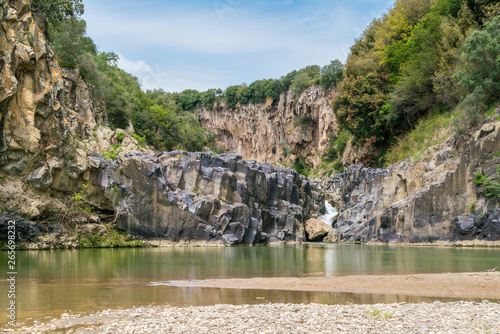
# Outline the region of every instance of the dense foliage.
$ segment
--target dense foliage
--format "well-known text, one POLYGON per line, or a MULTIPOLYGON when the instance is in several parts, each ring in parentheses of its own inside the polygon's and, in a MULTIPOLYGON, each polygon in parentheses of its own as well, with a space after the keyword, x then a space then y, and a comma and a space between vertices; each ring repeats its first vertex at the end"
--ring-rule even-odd
MULTIPOLYGON (((244 84, 231 86, 226 89, 223 94, 217 96, 216 101, 223 101, 233 110, 238 104, 245 105, 249 103, 257 104, 266 102, 269 98, 274 101, 278 101, 281 94, 291 90, 297 97, 308 88, 315 85, 320 85, 324 90, 335 88, 341 80, 343 74, 344 66, 339 60, 334 60, 328 65, 322 67, 315 65, 308 66, 298 71, 293 71, 284 76, 279 79, 270 79, 258 80, 248 85, 244 84)), ((207 93, 201 93, 200 103, 205 104, 203 95, 207 93)))
MULTIPOLYGON (((281 94, 289 91, 296 96, 314 84, 326 89, 337 88, 338 96, 332 104, 342 131, 331 139, 323 158, 324 162, 341 169, 340 159, 350 135, 358 145, 373 146, 384 152, 389 146, 400 147, 399 151, 408 151, 414 146, 407 143, 426 143, 420 138, 428 132, 420 130, 416 136, 407 135, 416 127, 421 128, 429 124, 452 124, 456 133, 460 134, 480 122, 488 106, 500 100, 500 2, 493 0, 396 0, 392 8, 379 19, 373 21, 351 48, 345 65, 336 59, 324 67, 313 65, 287 74, 278 79, 257 80, 249 85, 244 84, 227 87, 225 91, 216 88, 201 92, 189 89, 178 93, 168 93, 161 90, 143 92, 137 79, 117 67, 118 56, 111 52, 100 52, 86 33, 86 23, 79 17, 83 12, 82 0, 33 0, 32 5, 37 17, 41 15, 47 36, 62 66, 79 67, 81 75, 88 84, 93 98, 105 111, 111 127, 125 128, 132 122, 137 132, 158 149, 168 150, 178 148, 201 151, 215 139, 201 128, 195 116, 196 110, 201 107, 210 108, 221 102, 230 108, 250 103, 271 103, 279 100, 281 94)), ((297 169, 305 169, 305 161, 297 161, 297 169)), ((399 159, 402 155, 392 152, 393 159, 399 159)))
POLYGON ((83 13, 83 5, 80 0, 33 0, 33 7, 34 13, 42 14, 45 33, 61 66, 74 68, 79 67, 81 76, 88 84, 93 100, 104 109, 110 127, 126 129, 131 121, 138 135, 145 138, 146 142, 160 150, 185 149, 191 151, 199 151, 212 146, 214 137, 203 130, 193 112, 202 99, 205 106, 213 105, 215 98, 223 93, 219 90, 210 90, 204 93, 200 93, 194 90, 186 90, 179 94, 173 94, 158 90, 143 92, 137 78, 129 74, 117 67, 118 56, 111 52, 99 52, 91 38, 86 35, 86 22, 78 17, 83 13))
MULTIPOLYGON (((382 18, 374 20, 352 47, 338 91, 339 97, 332 103, 342 128, 350 131, 358 144, 384 146, 390 144, 393 138, 412 129, 421 118, 432 112, 448 112, 454 108, 481 110, 481 105, 485 105, 499 97, 499 80, 498 73, 500 47, 498 41, 500 29, 497 16, 500 8, 498 1, 480 0, 396 0, 394 6, 382 18)), ((477 120, 469 121, 466 126, 474 125, 477 120)))

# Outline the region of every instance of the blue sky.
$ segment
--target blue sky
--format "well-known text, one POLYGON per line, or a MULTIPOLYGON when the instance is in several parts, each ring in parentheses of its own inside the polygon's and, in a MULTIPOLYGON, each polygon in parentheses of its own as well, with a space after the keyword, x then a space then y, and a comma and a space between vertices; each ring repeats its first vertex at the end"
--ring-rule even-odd
POLYGON ((202 91, 211 88, 225 88, 230 85, 252 82, 259 79, 276 78, 309 65, 325 65, 334 59, 345 61, 351 45, 373 19, 382 15, 392 4, 394 0, 277 0, 204 0, 165 1, 155 0, 144 0, 140 2, 129 0, 84 0, 88 35, 93 39, 101 51, 112 51, 120 55, 119 66, 140 79, 143 89, 162 88, 167 91, 178 92, 190 88, 202 91))

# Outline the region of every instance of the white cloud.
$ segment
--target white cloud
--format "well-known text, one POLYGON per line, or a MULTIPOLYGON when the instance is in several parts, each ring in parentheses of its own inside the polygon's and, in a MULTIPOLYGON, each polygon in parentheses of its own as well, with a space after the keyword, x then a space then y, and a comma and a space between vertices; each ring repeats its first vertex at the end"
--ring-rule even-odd
MULTIPOLYGON (((167 5, 158 10, 139 15, 130 9, 124 10, 101 10, 101 5, 89 8, 86 15, 88 34, 100 44, 111 48, 121 54, 119 66, 141 79, 143 89, 162 88, 168 91, 181 91, 188 88, 202 90, 253 81, 258 79, 281 76, 292 70, 313 64, 324 65, 337 58, 344 61, 355 38, 359 36, 371 18, 369 12, 362 13, 340 1, 328 2, 327 8, 323 5, 309 6, 307 11, 276 11, 276 7, 268 12, 265 7, 254 6, 240 0, 231 0, 232 10, 224 12, 222 20, 216 9, 209 5, 186 9, 167 5)), ((284 5, 295 0, 283 0, 279 3, 282 9, 284 5)), ((356 0, 360 2, 371 2, 380 0, 356 0)))
POLYGON ((180 92, 186 89, 196 89, 200 91, 204 91, 210 88, 217 88, 224 87, 231 76, 229 73, 222 72, 208 69, 191 67, 179 66, 168 68, 161 65, 157 65, 151 66, 142 60, 132 61, 127 59, 119 54, 120 58, 118 64, 119 67, 137 77, 139 80, 143 89, 148 90, 157 88, 161 88, 170 92, 180 92))
POLYGON ((141 18, 130 18, 107 13, 102 17, 93 16, 87 19, 89 23, 89 35, 94 36, 99 35, 123 40, 129 43, 170 48, 203 54, 235 54, 283 51, 298 53, 305 53, 324 52, 335 48, 333 39, 354 33, 344 27, 350 27, 355 19, 355 14, 347 10, 339 8, 328 17, 326 22, 319 23, 317 16, 325 13, 311 14, 307 17, 256 17, 236 11, 227 14, 224 21, 220 20, 216 12, 192 13, 188 16, 182 15, 141 18), (323 44, 320 40, 330 40, 331 45, 323 44), (322 29, 322 27, 327 25, 329 29, 322 29))
POLYGON ((143 60, 133 61, 128 60, 122 56, 123 55, 118 54, 119 58, 118 62, 118 66, 127 72, 134 74, 135 73, 145 73, 150 72, 152 71, 151 67, 147 64, 143 60))

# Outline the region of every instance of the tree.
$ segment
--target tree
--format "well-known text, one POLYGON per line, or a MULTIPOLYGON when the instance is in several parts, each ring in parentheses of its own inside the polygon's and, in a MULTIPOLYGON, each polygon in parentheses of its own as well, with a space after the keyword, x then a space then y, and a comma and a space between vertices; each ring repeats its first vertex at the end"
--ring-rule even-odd
POLYGON ((190 89, 186 89, 179 94, 177 98, 177 102, 180 104, 182 109, 188 111, 194 111, 200 102, 201 101, 201 97, 200 93, 196 90, 190 89))
POLYGON ((230 86, 225 90, 224 95, 224 99, 226 103, 226 104, 229 108, 234 109, 236 106, 238 102, 237 94, 238 92, 239 86, 230 86))
POLYGON ((366 76, 348 76, 339 84, 339 94, 333 102, 334 111, 342 128, 347 130, 353 134, 358 144, 366 144, 384 140, 387 132, 393 129, 387 129, 384 116, 380 111, 386 99, 386 83, 377 75, 373 73, 366 76))
POLYGON ((84 9, 83 0, 32 0, 32 10, 35 12, 42 12, 45 16, 48 22, 61 21, 66 19, 80 16, 84 14, 84 9))
POLYGON ((276 101, 280 99, 281 91, 281 80, 276 80, 270 79, 265 81, 264 80, 263 87, 264 93, 266 97, 269 97, 276 101))
POLYGON ((250 84, 249 88, 251 92, 251 100, 253 104, 256 104, 264 102, 266 98, 265 93, 263 87, 263 82, 262 80, 258 80, 250 84))
POLYGON ((294 94, 298 96, 305 90, 313 84, 313 82, 309 75, 305 72, 300 72, 296 77, 291 86, 291 89, 294 94))
POLYGON ((498 16, 486 24, 482 30, 476 30, 470 33, 462 47, 461 52, 461 66, 455 76, 459 84, 472 93, 477 90, 482 90, 488 100, 487 103, 494 99, 500 97, 500 16, 498 16))
POLYGON ((336 87, 342 78, 345 67, 343 63, 337 59, 332 61, 327 65, 321 68, 320 74, 321 74, 320 80, 320 84, 324 90, 336 87))

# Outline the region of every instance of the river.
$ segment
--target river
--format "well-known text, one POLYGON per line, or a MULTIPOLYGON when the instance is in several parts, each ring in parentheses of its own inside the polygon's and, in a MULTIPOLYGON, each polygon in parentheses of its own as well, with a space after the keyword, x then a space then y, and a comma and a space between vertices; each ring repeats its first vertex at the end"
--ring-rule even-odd
MULTIPOLYGON (((355 275, 362 274, 403 274, 482 271, 499 266, 500 250, 487 248, 407 247, 337 244, 304 244, 296 245, 257 247, 186 247, 134 249, 95 249, 40 251, 17 251, 17 261, 16 302, 18 319, 27 323, 45 317, 51 318, 65 312, 81 313, 111 308, 167 303, 173 306, 192 305, 208 305, 220 303, 242 304, 278 302, 293 303, 323 303, 330 304, 343 303, 415 302, 435 300, 425 297, 325 292, 255 290, 204 288, 187 288, 164 285, 167 281, 216 278, 355 275)), ((7 282, 3 280, 0 284, 0 305, 7 305, 7 282)), ((7 252, 0 252, 0 271, 7 272, 7 252)), ((5 324, 7 319, 1 319, 0 324, 5 324)))

